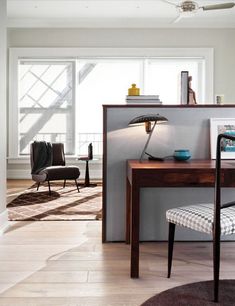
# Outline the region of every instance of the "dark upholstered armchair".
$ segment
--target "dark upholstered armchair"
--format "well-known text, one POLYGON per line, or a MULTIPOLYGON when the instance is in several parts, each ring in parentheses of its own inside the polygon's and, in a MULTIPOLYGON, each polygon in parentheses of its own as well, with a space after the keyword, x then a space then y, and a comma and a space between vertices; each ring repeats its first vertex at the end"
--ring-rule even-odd
POLYGON ((64 147, 63 143, 56 143, 36 142, 36 141, 30 144, 30 151, 31 169, 32 179, 38 184, 37 191, 41 183, 48 181, 49 194, 51 194, 50 181, 60 180, 64 180, 64 188, 67 180, 74 180, 79 193, 79 189, 77 179, 79 178, 80 172, 79 168, 76 166, 65 166, 65 160, 64 147))

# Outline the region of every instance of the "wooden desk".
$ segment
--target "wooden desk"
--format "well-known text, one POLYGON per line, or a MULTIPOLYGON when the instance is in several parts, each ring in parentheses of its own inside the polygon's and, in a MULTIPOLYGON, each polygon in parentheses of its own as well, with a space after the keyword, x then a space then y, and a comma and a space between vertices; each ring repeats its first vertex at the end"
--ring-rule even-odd
MULTIPOLYGON (((126 198, 126 242, 131 244, 131 270, 130 274, 131 278, 139 278, 139 234, 140 212, 140 205, 139 201, 140 197, 140 188, 147 187, 214 187, 215 169, 215 161, 209 160, 191 160, 183 162, 171 161, 158 162, 146 161, 140 162, 137 160, 128 160, 127 163, 126 198)), ((223 187, 235 187, 235 161, 224 160, 222 163, 222 177, 221 179, 223 187)))

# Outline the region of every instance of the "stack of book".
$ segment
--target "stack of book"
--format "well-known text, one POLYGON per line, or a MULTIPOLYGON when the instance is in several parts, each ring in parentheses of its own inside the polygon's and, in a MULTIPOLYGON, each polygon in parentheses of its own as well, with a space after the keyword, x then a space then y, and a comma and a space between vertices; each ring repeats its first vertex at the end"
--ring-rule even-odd
POLYGON ((129 104, 162 104, 162 103, 159 98, 159 95, 147 95, 129 96, 130 95, 126 96, 126 103, 129 104))

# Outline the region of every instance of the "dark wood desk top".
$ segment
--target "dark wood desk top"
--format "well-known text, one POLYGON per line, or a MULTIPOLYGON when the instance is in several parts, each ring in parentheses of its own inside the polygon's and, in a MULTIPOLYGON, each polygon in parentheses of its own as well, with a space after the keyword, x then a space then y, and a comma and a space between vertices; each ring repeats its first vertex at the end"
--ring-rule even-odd
MULTIPOLYGON (((145 160, 141 162, 138 160, 127 160, 127 176, 130 182, 139 186, 144 187, 182 187, 186 186, 199 187, 213 187, 215 179, 215 160, 207 160, 201 159, 195 160, 191 159, 187 161, 176 161, 172 160, 160 161, 151 161, 145 160)), ((222 185, 229 187, 235 187, 235 160, 223 160, 221 164, 221 176, 222 185)))
MULTIPOLYGON (((183 169, 187 168, 192 169, 214 169, 215 167, 215 160, 197 159, 190 159, 186 161, 164 160, 166 161, 154 161, 144 160, 141 162, 138 160, 127 160, 128 166, 132 169, 183 169)), ((235 170, 235 160, 222 160, 222 165, 221 163, 222 168, 234 168, 235 170)))

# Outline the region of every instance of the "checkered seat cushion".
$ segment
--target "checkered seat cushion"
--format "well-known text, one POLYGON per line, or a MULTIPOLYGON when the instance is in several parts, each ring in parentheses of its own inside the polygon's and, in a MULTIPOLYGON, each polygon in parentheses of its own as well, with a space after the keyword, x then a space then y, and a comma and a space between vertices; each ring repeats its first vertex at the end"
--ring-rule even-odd
MULTIPOLYGON (((175 208, 171 209, 166 212, 166 217, 168 222, 173 223, 177 225, 183 226, 194 230, 211 234, 213 225, 213 218, 214 204, 199 204, 197 205, 193 205, 175 208)), ((221 210, 221 235, 227 235, 235 233, 235 206, 231 207, 225 208, 221 210)))

